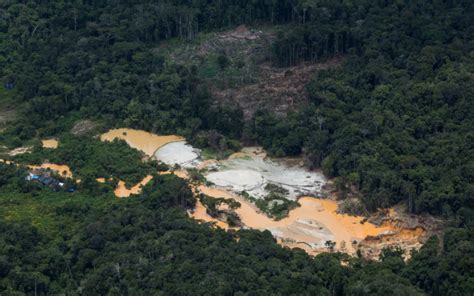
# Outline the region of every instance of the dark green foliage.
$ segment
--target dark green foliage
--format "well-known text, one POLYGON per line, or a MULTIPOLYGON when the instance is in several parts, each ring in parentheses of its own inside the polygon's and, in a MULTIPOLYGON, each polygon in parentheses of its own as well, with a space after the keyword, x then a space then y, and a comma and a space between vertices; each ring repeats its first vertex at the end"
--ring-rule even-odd
MULTIPOLYGON (((473 288, 473 145, 473 5, 472 1, 281 1, 109 1, 21 1, 3 1, 0 5, 0 81, 15 85, 5 98, 19 110, 18 121, 1 134, 2 143, 15 147, 37 136, 56 135, 69 130, 74 119, 97 118, 106 127, 123 125, 163 133, 180 133, 201 146, 222 151, 237 149, 239 137, 261 144, 276 156, 305 154, 311 166, 321 168, 329 177, 338 177, 340 189, 358 188, 369 211, 404 201, 412 212, 438 213, 452 221, 442 241, 431 240, 405 265, 396 250, 383 252, 382 263, 366 263, 355 258, 349 267, 340 267, 341 254, 322 255, 312 260, 300 250, 290 251, 277 246, 269 232, 241 231, 235 235, 194 223, 183 212, 194 204, 190 189, 180 178, 156 176, 139 198, 115 202, 107 185, 98 185, 94 178, 112 176, 134 184, 157 167, 140 161, 140 154, 121 141, 108 144, 88 138, 64 138, 58 150, 17 157, 20 162, 66 162, 82 181, 83 193, 64 196, 24 181, 24 169, 0 164, 1 215, 0 220, 0 294, 63 294, 150 294, 199 295, 203 294, 356 295, 419 295, 415 286, 432 295, 471 295, 473 288), (244 23, 287 24, 284 31, 277 35, 269 56, 274 65, 287 66, 304 61, 322 61, 336 56, 345 58, 342 67, 319 72, 307 88, 310 102, 302 109, 283 118, 266 111, 255 112, 255 117, 244 127, 242 111, 216 104, 194 68, 167 63, 160 53, 161 41, 176 37, 185 40, 193 38, 199 30, 218 30, 244 23), (107 202, 105 209, 97 202, 107 202)), ((222 69, 229 63, 223 55, 216 59, 222 69)), ((278 216, 286 208, 276 208, 278 216)))
POLYGON ((24 169, 19 167, 14 164, 7 164, 3 162, 0 162, 0 189, 7 189, 14 190, 22 187, 24 182, 28 172, 24 169))
POLYGON ((293 155, 297 155, 302 152, 303 140, 309 133, 308 128, 302 128, 300 125, 300 119, 296 116, 299 114, 289 114, 287 118, 283 119, 279 118, 275 115, 267 111, 258 111, 248 126, 248 133, 252 135, 257 140, 271 153, 277 156, 293 155))
POLYGON ((187 169, 188 177, 189 175, 189 180, 192 184, 197 185, 201 185, 206 183, 207 182, 205 177, 201 171, 195 168, 189 168, 191 169, 187 169))
POLYGON ((409 281, 400 281, 395 274, 387 270, 374 269, 372 271, 364 272, 355 277, 351 283, 349 284, 345 293, 347 295, 352 295, 356 296, 369 295, 406 296, 423 295, 423 293, 415 288, 409 285, 409 281))
MULTIPOLYGON (((413 254, 413 258, 406 266, 397 250, 384 250, 380 263, 366 263, 359 259, 352 259, 349 267, 342 267, 339 260, 346 259, 340 254, 322 255, 312 259, 301 250, 285 250, 278 246, 269 232, 242 230, 234 234, 197 224, 186 216, 185 210, 194 206, 194 199, 190 189, 185 181, 173 175, 155 175, 153 181, 147 184, 140 196, 128 199, 116 199, 110 194, 100 196, 49 192, 37 189, 36 194, 22 192, 22 184, 29 184, 24 179, 24 170, 17 166, 0 164, 3 174, 0 198, 0 275, 0 292, 14 292, 43 295, 62 293, 77 294, 138 293, 189 294, 202 295, 218 290, 224 294, 257 291, 261 294, 336 295, 417 295, 421 292, 410 285, 409 281, 433 295, 464 295, 472 290, 472 243, 468 241, 473 234, 464 229, 454 228, 445 233, 443 252, 439 253, 438 240, 429 241, 420 251, 413 254)), ((471 212, 463 210, 457 220, 458 225, 472 225, 471 212)), ((215 206, 223 200, 208 198, 205 204, 212 202, 215 206)), ((270 186, 274 194, 285 191, 277 186, 270 186)), ((228 215, 228 223, 238 223, 235 216, 228 215)), ((230 203, 234 209, 238 204, 230 203)))
POLYGON ((225 216, 225 219, 229 226, 234 227, 242 225, 240 217, 233 211, 241 206, 240 203, 232 199, 219 198, 215 198, 202 194, 200 194, 199 198, 201 202, 206 209, 206 211, 211 217, 218 218, 223 215, 225 216), (226 204, 230 210, 222 210, 218 208, 223 204, 226 204))
MULTIPOLYGON (((70 201, 56 208, 56 219, 75 218, 68 220, 70 229, 58 228, 56 232, 45 231, 40 232, 31 224, 0 220, 0 292, 7 294, 11 292, 44 295, 67 293, 75 295, 124 294, 208 295, 211 291, 223 296, 244 293, 291 295, 331 295, 330 291, 337 291, 337 296, 344 293, 346 284, 359 277, 360 264, 353 267, 341 267, 339 254, 312 259, 301 250, 286 250, 276 244, 270 233, 245 230, 233 234, 198 224, 187 217, 183 208, 189 207, 191 195, 186 183, 177 177, 168 176, 155 176, 154 182, 146 186, 143 194, 136 198, 117 200, 111 197, 105 207, 81 207, 79 203, 70 201), (182 192, 181 197, 176 198, 176 192, 182 192)), ((415 291, 402 279, 392 274, 390 281, 391 286, 405 285, 405 289, 415 291)), ((84 197, 82 201, 87 204, 98 197, 84 197)), ((378 275, 374 273, 373 280, 382 282, 378 275)))
MULTIPOLYGON (((262 199, 254 199, 253 201, 257 207, 269 216, 276 220, 280 220, 288 216, 289 211, 299 206, 300 206, 298 202, 287 199, 289 191, 282 187, 275 184, 270 183, 265 186, 265 190, 269 193, 262 199)), ((247 194, 247 195, 249 199, 248 192, 247 194)))
POLYGON ((96 178, 112 178, 125 181, 128 186, 134 185, 141 181, 146 175, 156 171, 158 167, 157 162, 145 162, 141 161, 141 152, 132 148, 122 140, 115 140, 112 142, 104 142, 89 136, 76 137, 74 136, 66 135, 60 138, 60 146, 56 149, 46 149, 38 148, 31 154, 24 154, 17 157, 16 160, 26 164, 39 164, 45 159, 52 163, 63 164, 67 164, 71 169, 75 178, 81 179, 83 183, 91 183, 88 187, 92 186, 96 183, 96 178))
POLYGON ((419 252, 415 252, 412 260, 407 269, 404 270, 404 275, 408 278, 415 284, 432 295, 467 295, 474 290, 474 274, 473 270, 474 264, 474 244, 472 241, 472 227, 469 229, 456 228, 447 230, 443 243, 444 247, 440 253, 439 248, 439 240, 433 236, 422 248, 419 252))
POLYGON ((289 192, 288 190, 278 185, 272 183, 268 183, 265 187, 264 189, 269 192, 278 194, 283 195, 283 196, 288 194, 289 192))
POLYGON ((221 69, 222 70, 223 70, 228 66, 229 66, 231 62, 229 58, 224 54, 222 54, 217 57, 217 63, 221 69))
MULTIPOLYGON (((321 167, 326 174, 332 177, 343 176, 347 185, 353 185, 362 192, 365 205, 372 210, 405 200, 411 212, 429 212, 449 216, 463 205, 473 206, 471 182, 473 143, 474 105, 469 97, 474 91, 472 72, 474 65, 470 56, 474 46, 470 38, 473 26, 467 20, 473 17, 472 3, 462 2, 455 3, 420 3, 416 2, 375 4, 370 1, 355 7, 349 1, 342 4, 317 3, 318 7, 308 7, 307 21, 286 34, 296 34, 305 51, 316 52, 315 58, 321 58, 317 50, 326 44, 310 38, 322 38, 328 42, 332 39, 331 34, 344 38, 357 34, 356 42, 349 44, 355 51, 350 51, 342 68, 320 71, 308 88, 310 104, 296 114, 290 114, 283 120, 268 112, 257 112, 249 127, 248 133, 275 155, 294 155, 304 151, 314 167, 321 167), (317 35, 318 30, 329 31, 322 35, 317 35), (315 17, 319 14, 327 14, 327 18, 315 17)), ((338 45, 331 54, 347 52, 344 43, 338 45)), ((286 53, 276 53, 283 58, 294 59, 286 53)), ((294 61, 310 59, 303 54, 294 61)), ((283 39, 274 44, 280 50, 279 42, 288 43, 283 39)))
MULTIPOLYGON (((16 82, 15 101, 21 106, 23 120, 6 132, 18 143, 33 138, 37 129, 47 136, 56 134, 64 130, 67 126, 55 124, 64 116, 73 114, 83 118, 98 118, 110 125, 122 125, 164 133, 180 133, 191 139, 199 129, 215 129, 224 134, 239 135, 241 113, 230 110, 229 117, 219 117, 219 106, 213 106, 206 88, 200 86, 194 70, 181 66, 164 64, 164 60, 156 48, 160 41, 174 37, 190 38, 195 35, 197 28, 212 28, 216 18, 209 19, 208 10, 201 12, 197 9, 204 3, 195 3, 196 7, 189 9, 172 1, 164 3, 122 4, 60 3, 48 5, 32 2, 24 4, 10 2, 1 4, 3 21, 0 30, 2 45, 0 52, 0 79, 16 82), (214 118, 223 118, 217 122, 207 121, 214 118)), ((220 12, 227 13, 227 5, 217 7, 220 12)))
POLYGON ((195 201, 191 190, 186 182, 186 181, 171 174, 164 175, 154 175, 152 180, 143 190, 141 194, 141 199, 143 199, 143 203, 152 209, 169 208, 173 207, 187 209, 194 207, 195 201))

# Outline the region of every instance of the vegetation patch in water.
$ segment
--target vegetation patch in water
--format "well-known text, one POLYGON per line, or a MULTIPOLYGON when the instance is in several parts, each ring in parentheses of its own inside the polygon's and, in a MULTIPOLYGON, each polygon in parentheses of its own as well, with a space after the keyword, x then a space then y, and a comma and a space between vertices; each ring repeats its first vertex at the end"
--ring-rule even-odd
POLYGON ((298 202, 287 199, 277 193, 270 193, 263 199, 259 199, 255 202, 256 206, 270 217, 276 220, 280 220, 288 216, 289 211, 299 206, 300 206, 298 202))
POLYGON ((201 169, 201 170, 194 168, 189 168, 185 171, 187 171, 189 177, 188 181, 194 185, 202 185, 211 186, 214 184, 213 183, 207 180, 204 175, 205 169, 201 169))
POLYGON ((288 216, 289 212, 293 209, 300 206, 298 202, 287 199, 289 192, 288 190, 282 187, 272 183, 265 184, 265 190, 269 193, 262 199, 255 198, 245 191, 240 192, 241 196, 255 204, 259 209, 267 215, 267 216, 276 220, 280 220, 288 216))
POLYGON ((239 216, 235 213, 235 209, 240 208, 241 204, 237 201, 232 199, 218 198, 211 197, 201 193, 200 198, 201 203, 205 206, 207 214, 214 218, 224 220, 231 227, 241 226, 241 221, 239 216))

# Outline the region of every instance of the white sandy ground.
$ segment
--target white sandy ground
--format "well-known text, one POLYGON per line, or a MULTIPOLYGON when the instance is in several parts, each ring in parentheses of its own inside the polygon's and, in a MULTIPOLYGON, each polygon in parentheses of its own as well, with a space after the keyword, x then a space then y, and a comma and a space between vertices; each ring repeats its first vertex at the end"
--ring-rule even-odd
POLYGON ((160 161, 168 165, 172 166, 176 164, 186 168, 195 167, 200 164, 199 157, 200 151, 188 144, 184 141, 180 141, 167 144, 158 149, 155 153, 155 158, 160 161))
POLYGON ((207 180, 221 187, 225 187, 237 192, 245 191, 249 192, 253 192, 262 188, 266 182, 265 178, 259 172, 248 169, 231 169, 223 171, 210 173, 206 177, 207 180))
MULTIPOLYGON (((125 129, 119 129, 108 132, 106 137, 102 135, 102 140, 111 140, 116 137, 125 139, 131 146, 141 150, 148 156, 154 156, 159 160, 171 165, 178 164, 186 168, 206 168, 210 170, 206 175, 207 180, 213 182, 216 186, 209 187, 204 185, 198 186, 194 190, 216 198, 223 197, 227 199, 234 199, 241 203, 241 207, 235 210, 242 220, 244 227, 270 231, 279 243, 291 247, 300 247, 312 255, 326 250, 325 242, 330 240, 336 243, 336 249, 355 255, 355 246, 350 243, 354 240, 358 242, 369 236, 374 236, 392 231, 396 229, 391 225, 376 226, 368 222, 364 223, 363 217, 354 217, 337 213, 337 202, 332 200, 313 198, 322 194, 322 185, 327 182, 322 173, 310 171, 302 167, 294 166, 285 161, 273 160, 265 157, 265 151, 257 147, 247 147, 223 161, 212 160, 200 161, 200 151, 187 144, 184 139, 176 136, 160 136, 140 131, 125 129), (294 200, 301 196, 298 201, 301 206, 290 211, 288 217, 278 221, 269 218, 248 200, 239 195, 244 190, 256 198, 262 198, 266 195, 265 186, 270 183, 278 185, 289 191, 288 198, 294 200)), ((195 210, 190 211, 190 215, 196 219, 209 222, 215 222, 217 226, 226 229, 230 228, 225 222, 217 220, 208 215, 205 208, 198 199, 195 210)), ((179 176, 187 179, 187 173, 183 170, 173 172, 179 176)), ((144 182, 133 188, 139 193, 144 182)))
POLYGON ((207 174, 205 178, 218 186, 228 188, 237 193, 239 193, 243 190, 247 191, 250 195, 258 198, 262 198, 268 193, 264 188, 269 183, 275 184, 288 190, 288 199, 295 200, 298 196, 307 195, 312 195, 316 196, 320 195, 322 186, 326 181, 325 177, 319 172, 313 172, 301 167, 292 167, 288 165, 259 157, 246 157, 242 158, 235 158, 224 161, 222 161, 218 167, 218 171, 207 174))

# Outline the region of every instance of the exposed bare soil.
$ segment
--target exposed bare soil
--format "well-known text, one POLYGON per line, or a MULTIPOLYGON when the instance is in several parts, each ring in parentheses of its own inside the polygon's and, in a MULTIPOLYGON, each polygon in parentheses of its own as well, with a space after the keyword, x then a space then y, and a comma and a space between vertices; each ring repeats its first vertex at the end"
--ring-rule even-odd
MULTIPOLYGON (((209 88, 217 101, 227 106, 239 107, 243 109, 245 119, 250 119, 256 110, 265 109, 273 111, 280 115, 284 115, 307 102, 306 86, 318 71, 339 66, 344 61, 342 56, 315 63, 304 63, 291 67, 280 68, 272 66, 270 48, 277 35, 276 29, 260 28, 252 28, 242 25, 232 30, 216 33, 211 33, 196 39, 195 43, 184 46, 174 46, 170 44, 165 44, 155 50, 160 53, 168 52, 168 57, 173 63, 196 66, 201 79, 207 82, 209 88), (224 69, 220 69, 216 62, 216 57, 223 55, 229 59, 229 65, 224 69)), ((280 30, 285 30, 283 26, 280 30)))
POLYGON ((342 57, 338 57, 321 63, 311 64, 303 63, 296 66, 284 68, 273 67, 269 62, 259 65, 258 82, 246 85, 236 88, 229 88, 222 90, 215 88, 212 91, 215 98, 223 104, 237 106, 243 109, 245 119, 251 118, 255 111, 261 109, 266 110, 270 110, 278 114, 283 115, 299 107, 307 102, 307 95, 306 86, 314 76, 317 71, 338 66, 343 61, 342 57))
POLYGON ((81 120, 75 124, 71 130, 71 133, 74 135, 82 135, 96 128, 98 125, 94 122, 90 120, 81 120))
POLYGON ((31 153, 31 152, 33 148, 32 146, 28 146, 24 147, 19 147, 14 149, 9 152, 8 153, 9 156, 14 156, 27 153, 31 153))
POLYGON ((56 149, 58 147, 59 143, 60 142, 56 139, 43 139, 42 142, 42 147, 45 148, 56 149))
MULTIPOLYGON (((222 186, 210 187, 205 185, 193 186, 196 194, 203 193, 211 197, 233 199, 242 205, 231 212, 238 215, 243 227, 270 231, 283 246, 304 248, 310 255, 333 250, 354 254, 358 251, 366 258, 377 259, 383 247, 401 247, 408 256, 411 250, 420 248, 429 236, 439 230, 441 224, 430 216, 420 216, 403 214, 407 211, 397 207, 382 211, 368 220, 361 216, 352 216, 338 212, 339 202, 329 199, 320 199, 307 196, 297 199, 301 206, 290 211, 288 217, 275 221, 262 212, 250 201, 239 195, 240 186, 245 186, 246 174, 244 171, 241 178, 239 174, 231 175, 216 175, 225 181, 222 186), (327 245, 328 240, 335 243, 334 248, 327 245)), ((322 190, 321 182, 326 183, 324 178, 312 180, 310 175, 319 173, 305 171, 301 174, 288 174, 289 164, 284 162, 273 162, 265 157, 265 152, 259 148, 246 148, 239 153, 232 155, 228 160, 216 161, 196 162, 196 167, 211 169, 215 172, 232 172, 239 169, 255 172, 278 184, 308 187, 317 186, 310 190, 316 193, 322 190), (282 180, 287 175, 296 180, 282 180)), ((107 138, 123 138, 132 146, 150 155, 159 147, 177 139, 172 137, 164 139, 160 136, 138 131, 119 129, 107 134, 107 138)), ((198 199, 195 209, 188 214, 194 218, 202 221, 213 222, 218 228, 231 229, 226 222, 226 215, 211 217, 198 199)), ((120 183, 116 191, 117 196, 126 196, 140 192, 142 186, 152 179, 150 176, 129 190, 120 183)), ((186 171, 174 171, 179 177, 188 178, 186 171)), ((254 196, 261 198, 258 193, 254 196)), ((299 168, 293 167, 298 172, 299 168)))

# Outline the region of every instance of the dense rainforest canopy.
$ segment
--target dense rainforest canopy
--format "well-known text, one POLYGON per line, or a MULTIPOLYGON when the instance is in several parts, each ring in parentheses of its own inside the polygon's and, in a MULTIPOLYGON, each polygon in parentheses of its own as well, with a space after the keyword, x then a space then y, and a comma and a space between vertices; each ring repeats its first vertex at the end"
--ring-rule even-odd
MULTIPOLYGON (((0 2, 0 52, 1 106, 16 107, 18 119, 0 134, 2 143, 12 148, 39 136, 62 136, 64 145, 56 152, 38 151, 17 161, 40 161, 46 158, 71 165, 86 182, 80 193, 67 196, 23 183, 24 170, 0 163, 1 206, 10 214, 0 216, 0 293, 52 294, 56 293, 99 294, 149 294, 160 290, 164 294, 209 294, 245 294, 398 295, 467 295, 473 293, 474 137, 474 22, 474 5, 471 0, 421 1, 307 1, 291 0, 253 1, 4 1, 0 2), (445 217, 449 224, 441 241, 434 237, 405 265, 396 250, 386 251, 378 264, 356 259, 346 267, 340 266, 341 254, 324 255, 311 259, 300 251, 285 250, 275 244, 270 234, 244 230, 234 235, 199 225, 187 218, 184 210, 194 203, 187 185, 175 177, 156 177, 139 198, 114 202, 109 188, 96 186, 93 178, 119 175, 132 184, 151 171, 154 165, 141 163, 138 153, 119 141, 108 145, 86 135, 84 139, 66 135, 74 121, 85 118, 101 122, 103 127, 125 126, 163 133, 178 133, 203 146, 236 147, 239 140, 260 144, 277 156, 304 154, 311 166, 338 180, 341 191, 356 188, 369 211, 404 201, 412 213, 427 212, 445 217), (344 60, 340 67, 319 71, 307 86, 308 99, 301 109, 283 116, 261 109, 245 122, 241 110, 217 104, 195 67, 171 62, 161 48, 165 42, 187 43, 198 37, 200 32, 221 31, 243 24, 281 28, 266 51, 266 59, 276 67, 322 62, 336 55, 344 60), (37 220, 31 221, 31 209, 44 211, 37 220), (215 134, 222 140, 214 146, 215 134)), ((230 62, 223 57, 217 59, 221 68, 230 62)))

